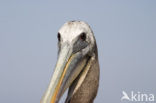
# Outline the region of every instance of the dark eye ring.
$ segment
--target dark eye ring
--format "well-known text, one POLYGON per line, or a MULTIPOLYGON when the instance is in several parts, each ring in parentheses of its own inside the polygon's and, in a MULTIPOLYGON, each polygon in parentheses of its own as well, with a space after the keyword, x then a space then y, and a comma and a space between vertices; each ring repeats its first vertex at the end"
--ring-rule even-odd
POLYGON ((84 33, 81 33, 80 38, 81 40, 85 41, 86 39, 86 33, 82 32, 84 33))
POLYGON ((62 40, 61 39, 61 36, 59 32, 58 31, 57 39, 58 37, 58 41, 62 40))

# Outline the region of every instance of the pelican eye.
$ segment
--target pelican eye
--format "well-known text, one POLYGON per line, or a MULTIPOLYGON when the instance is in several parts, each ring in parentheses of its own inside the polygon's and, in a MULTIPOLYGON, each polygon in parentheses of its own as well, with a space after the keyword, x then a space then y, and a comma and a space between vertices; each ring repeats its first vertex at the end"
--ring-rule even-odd
POLYGON ((61 40, 61 36, 59 32, 58 31, 57 37, 59 42, 61 40))
POLYGON ((86 40, 86 32, 85 34, 84 32, 80 34, 80 39, 84 41, 86 40))
POLYGON ((77 41, 73 44, 73 53, 79 52, 81 50, 87 47, 88 46, 88 42, 86 40, 86 32, 85 34, 84 32, 80 34, 77 41))

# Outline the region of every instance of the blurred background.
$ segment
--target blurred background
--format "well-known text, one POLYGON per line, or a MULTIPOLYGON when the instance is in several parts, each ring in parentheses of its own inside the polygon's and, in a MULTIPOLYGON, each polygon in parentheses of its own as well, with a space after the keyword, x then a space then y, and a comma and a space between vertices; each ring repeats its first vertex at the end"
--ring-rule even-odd
MULTIPOLYGON (((100 84, 98 94, 95 100, 95 103, 121 103, 122 91, 129 93, 132 91, 144 93, 152 93, 156 95, 156 23, 156 0, 98 0, 94 1, 88 0, 68 0, 64 1, 58 0, 1 0, 0 3, 0 103, 39 103, 42 96, 48 85, 54 69, 57 58, 57 33, 60 27, 66 22, 72 20, 79 20, 86 21, 92 28, 96 38, 98 47, 100 66, 100 84)), ((65 100, 66 93, 60 102, 61 103, 65 100)))

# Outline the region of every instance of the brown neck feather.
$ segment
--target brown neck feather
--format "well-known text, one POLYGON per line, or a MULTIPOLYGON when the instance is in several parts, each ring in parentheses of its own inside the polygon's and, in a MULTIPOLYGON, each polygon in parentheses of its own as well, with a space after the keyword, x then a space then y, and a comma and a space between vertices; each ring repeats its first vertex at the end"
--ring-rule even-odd
MULTIPOLYGON (((97 54, 97 49, 95 53, 96 56, 90 58, 86 66, 90 66, 88 68, 88 70, 84 70, 80 73, 78 77, 76 78, 72 84, 69 89, 67 98, 65 103, 93 103, 94 99, 96 96, 99 84, 99 66, 97 54), (82 79, 83 76, 84 78, 84 73, 85 75, 86 73, 85 78, 82 79)), ((86 69, 86 67, 84 68, 86 69)))

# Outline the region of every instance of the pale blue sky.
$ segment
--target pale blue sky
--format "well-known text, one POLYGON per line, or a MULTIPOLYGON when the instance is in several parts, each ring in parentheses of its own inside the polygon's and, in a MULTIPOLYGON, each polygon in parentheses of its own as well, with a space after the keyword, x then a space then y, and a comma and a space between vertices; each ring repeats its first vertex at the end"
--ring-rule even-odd
POLYGON ((156 76, 156 1, 154 0, 100 0, 93 1, 89 0, 68 0, 64 1, 58 0, 0 0, 0 103, 39 103, 40 100, 49 83, 57 58, 57 31, 66 21, 75 20, 82 20, 88 22, 93 30, 96 38, 99 51, 100 71, 100 85, 98 94, 95 103, 124 103, 120 101, 123 89, 128 92, 133 91, 137 91, 156 94, 156 84, 155 80, 156 76))

